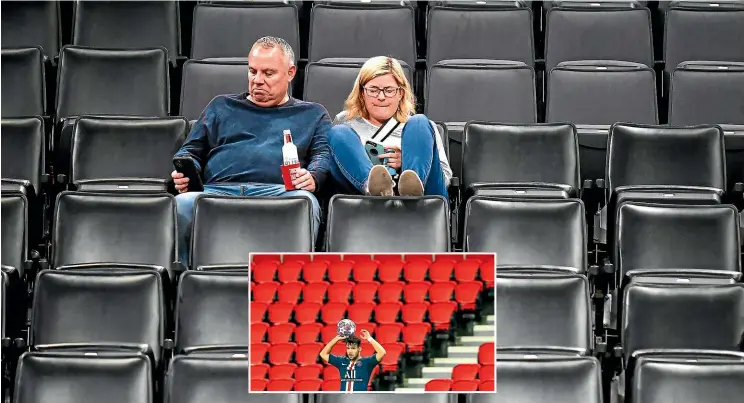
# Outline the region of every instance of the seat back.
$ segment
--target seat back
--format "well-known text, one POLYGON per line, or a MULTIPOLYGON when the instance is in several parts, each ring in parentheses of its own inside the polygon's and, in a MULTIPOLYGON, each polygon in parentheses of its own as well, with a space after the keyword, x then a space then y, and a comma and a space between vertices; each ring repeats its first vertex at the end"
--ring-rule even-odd
MULTIPOLYGON (((172 359, 166 378, 165 395, 165 401, 171 403, 198 403, 207 400, 213 403, 224 403, 242 401, 253 401, 256 397, 246 399, 248 388, 248 376, 249 362, 245 355, 232 356, 226 355, 218 355, 216 356, 177 356, 172 359)), ((261 396, 259 400, 263 401, 261 396)))
POLYGON ((58 55, 60 47, 60 38, 61 34, 59 21, 60 7, 59 2, 3 1, 2 6, 2 20, 1 24, 2 49, 22 47, 42 47, 44 56, 51 59, 58 55))
POLYGON ((2 117, 16 117, 39 116, 45 115, 46 105, 46 89, 44 65, 44 56, 40 47, 34 47, 9 49, 3 48, 0 54, 2 64, 2 98, 6 100, 2 106, 2 117))
POLYGON ((435 252, 446 252, 450 251, 449 211, 446 200, 440 196, 389 198, 358 196, 336 195, 330 201, 326 239, 326 251, 331 252, 406 253, 435 252))
POLYGON ((311 201, 305 197, 238 197, 207 195, 200 195, 195 202, 191 241, 190 266, 195 269, 205 265, 232 264, 249 264, 249 254, 253 252, 287 252, 308 253, 314 250, 311 201))
POLYGON ((28 203, 25 196, 18 194, 12 195, 3 195, 0 200, 2 223, 1 227, 2 251, 0 255, 2 259, 2 265, 13 267, 21 273, 23 272, 27 255, 28 220, 27 216, 28 212, 28 203))
POLYGON ((45 153, 46 147, 44 123, 40 117, 30 117, 32 118, 3 119, 0 123, 0 135, 2 139, 2 165, 0 169, 3 180, 8 179, 24 181, 28 181, 37 195, 41 193, 40 179, 42 174, 45 170, 45 153))
POLYGON ((669 120, 670 124, 676 125, 720 124, 735 125, 744 125, 744 62, 684 62, 679 64, 672 74, 670 90, 669 120))
POLYGON ((248 90, 248 66, 247 59, 242 61, 213 61, 191 60, 186 61, 183 67, 180 106, 180 115, 192 121, 198 119, 206 107, 216 96, 220 95, 241 93, 248 90))

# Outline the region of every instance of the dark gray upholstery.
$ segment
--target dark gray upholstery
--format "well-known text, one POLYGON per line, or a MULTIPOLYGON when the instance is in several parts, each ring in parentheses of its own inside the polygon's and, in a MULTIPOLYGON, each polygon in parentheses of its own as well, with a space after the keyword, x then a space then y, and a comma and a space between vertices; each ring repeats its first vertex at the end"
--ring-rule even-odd
MULTIPOLYGON (((70 181, 78 186, 88 185, 94 188, 116 183, 124 178, 156 181, 164 187, 173 169, 172 157, 182 144, 188 131, 188 121, 183 118, 110 118, 85 117, 77 120, 73 133, 72 166, 70 181)), ((130 186, 128 180, 123 186, 130 186)))
POLYGON ((297 60, 300 56, 300 47, 298 13, 296 5, 277 2, 273 4, 251 4, 247 2, 223 2, 223 4, 196 4, 194 10, 191 58, 195 59, 216 58, 247 58, 251 48, 255 41, 264 36, 275 36, 286 40, 292 47, 297 60))
POLYGON ((542 402, 548 395, 550 401, 554 403, 602 403, 601 365, 595 357, 556 357, 546 356, 535 359, 518 357, 499 357, 496 363, 497 383, 497 394, 473 394, 467 397, 467 403, 491 403, 542 402))
POLYGON ((236 94, 248 91, 248 66, 247 59, 243 61, 204 61, 190 60, 185 63, 183 69, 180 115, 192 121, 198 119, 203 111, 213 98, 219 95, 236 94))
POLYGON ((0 24, 2 28, 2 48, 33 47, 41 47, 46 57, 53 58, 58 55, 60 47, 59 2, 3 1, 1 7, 2 20, 0 24))
POLYGON ((687 61, 721 61, 744 62, 744 49, 738 39, 744 37, 744 6, 741 2, 728 4, 724 2, 713 4, 709 2, 696 2, 688 4, 675 4, 666 12, 665 39, 665 47, 664 56, 666 72, 672 72, 681 63, 687 61))
POLYGON ((37 350, 50 348, 73 351, 81 345, 88 351, 110 350, 139 351, 152 355, 157 363, 160 358, 162 341, 165 337, 165 313, 166 305, 162 281, 157 272, 145 270, 131 270, 123 272, 118 270, 45 270, 39 273, 35 286, 30 342, 37 350))
POLYGON ((45 115, 46 103, 44 62, 41 47, 5 49, 0 50, 0 60, 2 64, 2 99, 6 101, 2 102, 2 117, 17 117, 40 116, 45 115))
MULTIPOLYGON (((246 355, 234 357, 229 356, 214 357, 176 356, 171 362, 166 380, 166 403, 200 403, 206 400, 212 403, 257 402, 271 401, 273 396, 279 397, 282 395, 252 395, 248 395, 248 377, 249 363, 246 355)), ((282 399, 282 402, 295 403, 301 395, 289 395, 290 398, 282 399)), ((279 400, 274 397, 273 401, 279 400)))
POLYGON ((243 346, 247 349, 249 334, 248 307, 250 303, 249 296, 249 286, 250 278, 246 270, 226 272, 208 271, 186 271, 179 281, 177 303, 176 348, 177 352, 191 352, 199 349, 243 346))
POLYGON ((585 60, 613 60, 639 63, 653 68, 653 56, 651 22, 651 12, 646 8, 614 7, 569 7, 560 6, 551 8, 547 13, 546 20, 546 71, 550 71, 561 62, 585 60))
POLYGON ((108 263, 124 263, 161 266, 170 272, 176 257, 176 198, 168 194, 136 195, 111 193, 63 192, 58 196, 53 224, 53 238, 52 267, 77 264, 108 263))
POLYGON ((41 194, 41 188, 40 183, 42 174, 45 170, 45 133, 43 120, 39 117, 30 117, 32 118, 3 119, 0 124, 0 136, 2 140, 2 165, 0 169, 3 183, 10 183, 24 187, 24 191, 28 196, 41 194))
POLYGON ((27 352, 20 359, 15 386, 14 403, 46 403, 52 400, 56 403, 77 403, 86 402, 109 403, 151 403, 155 401, 153 396, 152 365, 146 356, 139 354, 107 354, 89 355, 62 353, 27 352))
MULTIPOLYGON (((362 66, 368 59, 364 58, 330 58, 307 64, 306 68, 303 99, 307 101, 319 103, 326 108, 332 118, 344 110, 344 102, 352 90, 356 79, 362 66)), ((408 80, 413 86, 413 75, 411 67, 404 62, 400 61, 408 80)))
POLYGON ((291 252, 308 253, 314 250, 312 222, 312 208, 310 200, 304 197, 238 197, 207 195, 200 195, 195 202, 191 241, 190 267, 194 269, 207 265, 234 264, 249 264, 249 253, 291 252))
POLYGON ((576 274, 527 273, 500 271, 496 279, 496 315, 501 326, 497 326, 497 344, 499 349, 516 350, 528 354, 543 350, 567 354, 588 354, 592 348, 592 325, 593 321, 589 290, 589 282, 585 276, 576 274))
POLYGON ((530 66, 534 66, 533 23, 532 9, 525 7, 517 7, 511 8, 482 6, 477 8, 471 4, 458 5, 455 1, 445 7, 437 6, 431 7, 428 14, 427 47, 427 66, 430 67, 443 60, 452 59, 487 59, 520 61, 530 66))
POLYGON ((406 62, 410 66, 414 66, 416 58, 415 19, 413 7, 391 5, 367 6, 365 2, 358 5, 347 4, 341 5, 326 5, 320 4, 313 7, 311 17, 309 43, 309 62, 315 62, 325 58, 366 58, 382 55, 393 57, 406 62))
POLYGON ((669 123, 675 125, 720 124, 737 125, 744 125, 744 62, 683 62, 672 73, 670 92, 669 123))
POLYGON ((449 221, 449 210, 447 201, 441 196, 407 197, 385 198, 381 197, 336 195, 330 201, 326 239, 326 251, 333 252, 402 253, 449 252, 450 246, 449 221))
POLYGON ((72 45, 97 48, 114 49, 136 49, 161 47, 166 48, 170 59, 174 64, 180 53, 180 38, 179 3, 170 1, 141 1, 109 2, 82 1, 74 3, 72 45))
POLYGON ((513 200, 474 196, 467 202, 465 215, 464 246, 466 252, 493 252, 498 253, 497 263, 499 268, 514 267, 531 267, 540 266, 557 267, 583 273, 586 269, 586 237, 585 210, 582 202, 576 199, 562 200, 513 200))
POLYGON ((27 230, 28 226, 27 221, 28 203, 26 197, 20 194, 4 195, 0 199, 2 223, 1 228, 2 251, 1 255, 2 261, 2 265, 11 267, 15 269, 23 276, 25 265, 24 263, 27 258, 27 230))

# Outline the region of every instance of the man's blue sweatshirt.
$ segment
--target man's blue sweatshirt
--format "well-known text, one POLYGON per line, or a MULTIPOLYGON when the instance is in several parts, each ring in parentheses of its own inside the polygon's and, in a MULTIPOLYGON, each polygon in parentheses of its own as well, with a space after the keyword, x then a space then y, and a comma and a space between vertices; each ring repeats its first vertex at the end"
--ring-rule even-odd
POLYGON ((201 171, 205 184, 222 183, 283 183, 281 174, 283 137, 284 129, 291 130, 293 142, 297 147, 300 164, 312 174, 319 188, 328 175, 330 158, 327 136, 332 122, 325 108, 320 104, 298 100, 290 97, 289 101, 276 107, 261 107, 247 99, 248 93, 216 96, 205 109, 192 128, 188 137, 176 156, 186 156, 192 158, 201 171))

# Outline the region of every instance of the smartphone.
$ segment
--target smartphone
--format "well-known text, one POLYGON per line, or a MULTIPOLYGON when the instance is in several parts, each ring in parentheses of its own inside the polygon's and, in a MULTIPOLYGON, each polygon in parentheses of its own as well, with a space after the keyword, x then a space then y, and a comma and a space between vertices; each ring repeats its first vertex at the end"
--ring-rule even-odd
POLYGON ((173 157, 173 163, 176 171, 185 175, 185 177, 189 178, 188 189, 190 191, 203 191, 204 189, 200 173, 192 159, 188 157, 173 157))
POLYGON ((367 153, 369 158, 373 165, 382 165, 386 164, 386 159, 380 159, 379 156, 386 153, 385 149, 382 144, 379 144, 375 142, 368 140, 365 144, 365 149, 367 153))

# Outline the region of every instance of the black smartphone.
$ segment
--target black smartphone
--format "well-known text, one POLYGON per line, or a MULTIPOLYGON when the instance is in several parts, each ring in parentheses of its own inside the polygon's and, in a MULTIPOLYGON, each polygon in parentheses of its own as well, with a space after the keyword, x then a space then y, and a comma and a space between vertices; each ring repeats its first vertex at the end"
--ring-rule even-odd
POLYGON ((204 189, 200 173, 192 159, 188 157, 173 157, 173 163, 176 171, 185 175, 185 177, 189 178, 188 189, 190 191, 203 191, 204 189))

